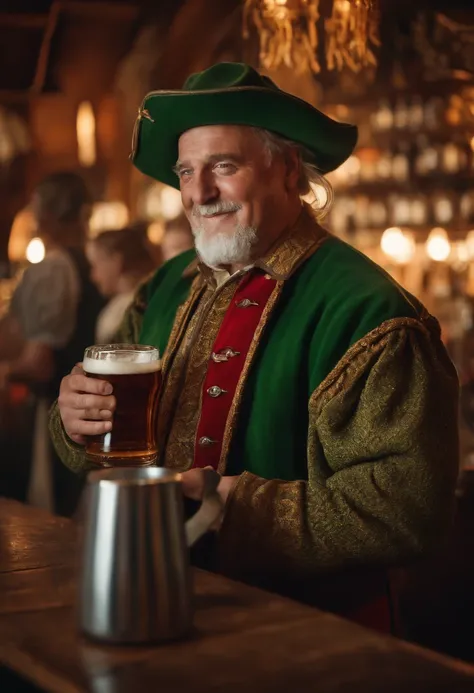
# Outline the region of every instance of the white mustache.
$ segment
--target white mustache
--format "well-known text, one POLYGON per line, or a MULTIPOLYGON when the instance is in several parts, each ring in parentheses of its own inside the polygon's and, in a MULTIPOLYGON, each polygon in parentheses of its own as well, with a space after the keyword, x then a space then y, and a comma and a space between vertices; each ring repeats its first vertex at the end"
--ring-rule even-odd
POLYGON ((238 211, 243 207, 239 203, 227 201, 222 201, 207 205, 195 205, 193 208, 192 215, 198 217, 200 216, 205 217, 210 217, 219 214, 234 212, 238 211))

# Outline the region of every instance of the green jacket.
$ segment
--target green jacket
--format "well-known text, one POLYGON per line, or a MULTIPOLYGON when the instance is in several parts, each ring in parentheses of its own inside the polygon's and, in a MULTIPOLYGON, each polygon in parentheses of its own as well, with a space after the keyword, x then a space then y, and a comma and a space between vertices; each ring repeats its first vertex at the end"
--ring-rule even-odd
MULTIPOLYGON (((309 575, 354 567, 399 565, 435 547, 450 520, 458 468, 457 414, 458 386, 456 372, 442 345, 438 323, 378 266, 343 242, 323 232, 309 220, 259 265, 279 280, 245 368, 238 401, 227 427, 228 441, 220 467, 221 473, 242 474, 227 504, 219 539, 219 564, 227 575, 254 582, 256 575, 270 574, 307 582, 309 575)), ((186 270, 194 254, 188 252, 164 265, 141 291, 124 324, 124 338, 155 344, 165 353, 164 372, 165 384, 160 416, 167 426, 176 412, 166 405, 180 333, 202 303, 212 299, 201 272, 186 270)), ((83 469, 83 451, 68 440, 62 431, 57 411, 53 409, 51 427, 58 454, 72 469, 83 469)), ((189 469, 193 459, 185 453, 165 458, 166 465, 189 469)))

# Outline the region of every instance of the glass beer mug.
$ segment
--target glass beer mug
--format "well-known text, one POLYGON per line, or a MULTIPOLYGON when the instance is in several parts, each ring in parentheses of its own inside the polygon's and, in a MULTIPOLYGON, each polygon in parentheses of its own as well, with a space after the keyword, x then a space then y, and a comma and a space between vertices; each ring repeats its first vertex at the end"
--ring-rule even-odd
POLYGON ((112 430, 102 435, 89 437, 86 444, 86 457, 88 462, 100 467, 123 466, 147 466, 155 463, 157 459, 156 430, 156 420, 158 393, 161 381, 161 364, 158 350, 152 346, 123 344, 94 345, 84 350, 83 369, 86 376, 107 381, 112 384, 116 405, 112 420, 112 430))

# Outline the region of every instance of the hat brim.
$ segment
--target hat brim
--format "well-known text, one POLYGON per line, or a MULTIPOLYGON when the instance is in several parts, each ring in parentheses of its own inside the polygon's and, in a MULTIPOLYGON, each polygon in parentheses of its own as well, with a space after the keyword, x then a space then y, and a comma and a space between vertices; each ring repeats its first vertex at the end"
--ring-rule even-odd
POLYGON ((213 125, 241 125, 262 128, 294 141, 308 149, 314 157, 314 164, 322 174, 335 170, 351 155, 357 142, 357 128, 353 125, 337 122, 306 102, 282 91, 258 87, 233 87, 235 88, 192 91, 160 91, 148 93, 143 102, 135 126, 131 157, 132 162, 143 173, 172 187, 179 188, 179 180, 173 170, 178 158, 178 140, 185 131, 198 127, 213 125))

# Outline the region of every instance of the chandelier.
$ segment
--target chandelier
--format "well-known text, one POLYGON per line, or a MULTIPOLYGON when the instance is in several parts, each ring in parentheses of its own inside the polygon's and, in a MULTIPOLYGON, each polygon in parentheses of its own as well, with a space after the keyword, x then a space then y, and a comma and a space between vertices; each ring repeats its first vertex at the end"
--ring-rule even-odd
MULTIPOLYGON (((243 15, 243 38, 249 38, 251 24, 257 30, 259 39, 259 57, 261 66, 266 69, 275 69, 281 66, 286 66, 301 74, 308 71, 319 74, 321 67, 318 57, 319 40, 320 0, 245 0, 243 15)), ((378 63, 372 48, 379 45, 379 19, 378 0, 332 0, 332 14, 320 23, 324 37, 325 59, 328 70, 341 70, 346 67, 356 72, 378 63)))

